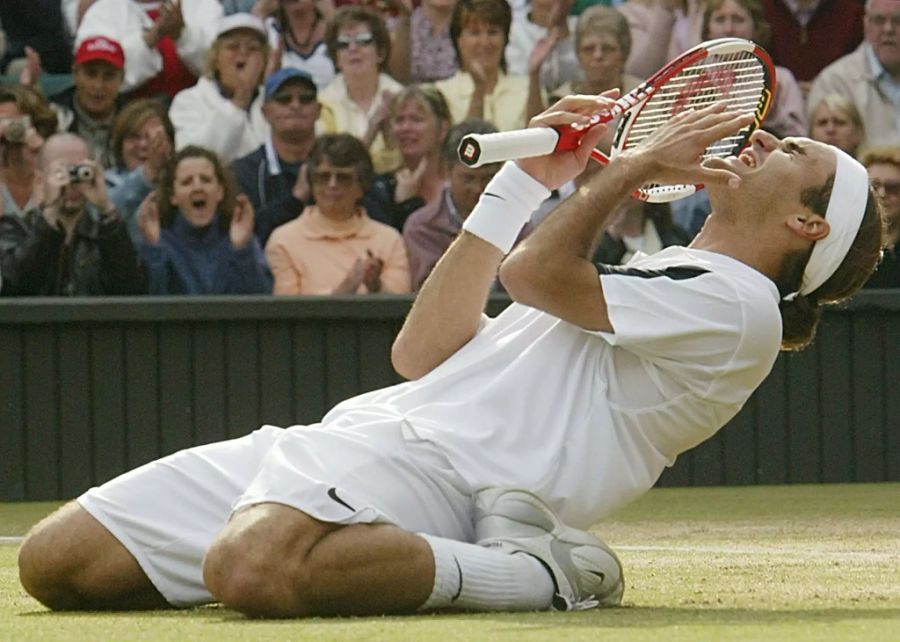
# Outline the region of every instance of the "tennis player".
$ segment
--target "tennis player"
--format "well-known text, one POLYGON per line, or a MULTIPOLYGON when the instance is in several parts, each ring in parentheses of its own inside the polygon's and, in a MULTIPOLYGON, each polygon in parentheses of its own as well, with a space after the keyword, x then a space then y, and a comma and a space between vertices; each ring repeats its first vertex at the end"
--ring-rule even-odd
MULTIPOLYGON (((424 285, 393 347, 393 365, 411 381, 341 402, 315 426, 264 427, 243 438, 181 451, 93 488, 37 525, 24 542, 19 557, 21 581, 28 592, 52 609, 181 607, 217 601, 251 616, 290 617, 315 615, 404 613, 452 607, 485 610, 577 609, 620 603, 624 582, 620 561, 603 542, 582 530, 647 491, 678 454, 710 437, 735 414, 768 373, 780 349, 802 346, 812 338, 821 305, 848 297, 863 284, 880 256, 881 219, 863 167, 834 147, 804 139, 779 140, 759 131, 739 158, 698 162, 706 146, 750 122, 719 106, 679 114, 637 149, 627 150, 561 206, 515 251, 506 256, 531 211, 555 188, 581 172, 604 127, 590 129, 578 150, 506 164, 491 182, 463 230, 424 285), (611 210, 636 187, 648 182, 706 184, 715 211, 690 248, 672 247, 619 268, 590 264, 589 257, 611 210), (494 320, 481 313, 497 270, 515 302, 494 320)), ((532 127, 585 122, 612 101, 603 96, 565 98, 532 121, 532 127)))

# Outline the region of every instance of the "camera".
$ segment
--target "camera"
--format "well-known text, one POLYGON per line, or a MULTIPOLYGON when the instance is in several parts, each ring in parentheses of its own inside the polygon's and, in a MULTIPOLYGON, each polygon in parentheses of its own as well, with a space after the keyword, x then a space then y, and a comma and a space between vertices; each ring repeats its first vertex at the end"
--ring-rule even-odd
POLYGON ((74 164, 67 167, 70 183, 74 184, 79 183, 89 183, 94 181, 94 170, 92 166, 84 164, 74 164))
POLYGON ((10 144, 24 144, 29 126, 31 125, 30 117, 27 114, 22 116, 5 118, 0 120, 0 124, 5 125, 5 130, 2 137, 4 141, 10 144))

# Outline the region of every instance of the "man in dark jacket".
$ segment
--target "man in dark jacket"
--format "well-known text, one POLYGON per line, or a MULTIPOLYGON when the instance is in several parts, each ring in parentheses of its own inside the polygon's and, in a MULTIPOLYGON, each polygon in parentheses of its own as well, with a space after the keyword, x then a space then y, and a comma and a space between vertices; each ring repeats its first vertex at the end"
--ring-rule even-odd
POLYGON ((135 250, 125 226, 108 197, 101 167, 90 158, 87 143, 75 134, 63 133, 49 137, 42 151, 39 167, 43 175, 44 203, 40 211, 29 212, 25 217, 7 216, 0 217, 0 270, 3 276, 2 294, 12 296, 61 295, 65 296, 138 294, 146 290, 135 250))
POLYGON ((302 168, 316 141, 315 127, 321 108, 317 98, 317 89, 310 76, 299 69, 285 68, 271 75, 265 83, 263 113, 271 128, 270 138, 254 152, 233 162, 233 168, 243 192, 249 199, 255 211, 255 234, 264 247, 271 232, 278 226, 297 217, 310 199, 310 188, 302 168))

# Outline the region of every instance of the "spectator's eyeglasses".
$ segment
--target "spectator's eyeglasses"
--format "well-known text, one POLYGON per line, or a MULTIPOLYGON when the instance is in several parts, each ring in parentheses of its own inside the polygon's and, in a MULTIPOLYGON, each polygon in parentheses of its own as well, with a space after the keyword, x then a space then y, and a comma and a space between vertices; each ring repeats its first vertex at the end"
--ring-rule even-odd
POLYGON ((312 176, 314 183, 318 185, 330 185, 333 181, 340 187, 350 187, 356 179, 356 172, 352 170, 339 171, 331 170, 320 170, 315 171, 312 176))
POLYGON ((287 106, 294 102, 296 102, 301 105, 307 105, 315 102, 317 97, 315 92, 310 91, 308 92, 301 92, 296 94, 286 93, 277 94, 272 97, 272 100, 278 104, 283 106, 287 106))
POLYGON ((865 18, 871 25, 877 28, 882 28, 889 23, 895 29, 900 29, 900 13, 895 13, 889 16, 884 14, 866 13, 865 18))
POLYGON ((900 196, 900 181, 890 181, 872 180, 871 183, 872 188, 877 192, 883 191, 885 196, 900 196))
POLYGON ((361 46, 367 46, 374 43, 374 36, 369 32, 361 32, 353 36, 338 36, 336 40, 335 47, 338 51, 348 48, 354 43, 361 46))

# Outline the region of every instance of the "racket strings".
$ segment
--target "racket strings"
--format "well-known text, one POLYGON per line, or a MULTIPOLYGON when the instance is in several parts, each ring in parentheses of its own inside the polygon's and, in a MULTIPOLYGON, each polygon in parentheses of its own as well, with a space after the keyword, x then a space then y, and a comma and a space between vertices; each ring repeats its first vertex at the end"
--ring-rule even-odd
MULTIPOLYGON (((730 110, 741 112, 754 112, 766 87, 767 77, 761 61, 754 55, 744 51, 732 54, 713 55, 685 68, 672 77, 653 95, 632 124, 628 136, 627 146, 639 145, 645 139, 676 114, 691 108, 697 109, 720 101, 728 102, 730 110)), ((707 148, 704 157, 730 155, 743 145, 747 134, 743 131, 715 142, 707 148)))
MULTIPOLYGON (((727 102, 730 110, 742 113, 753 113, 758 109, 760 99, 767 87, 767 75, 762 62, 753 53, 739 52, 734 54, 712 55, 685 68, 673 76, 650 98, 632 124, 628 133, 626 147, 639 145, 662 125, 674 116, 688 109, 697 109, 722 101, 727 102)), ((730 156, 742 148, 750 132, 748 128, 709 144, 703 155, 704 158, 730 156)), ((693 186, 647 183, 639 190, 654 200, 668 200, 665 194, 683 195, 686 190, 693 191, 693 186)))

